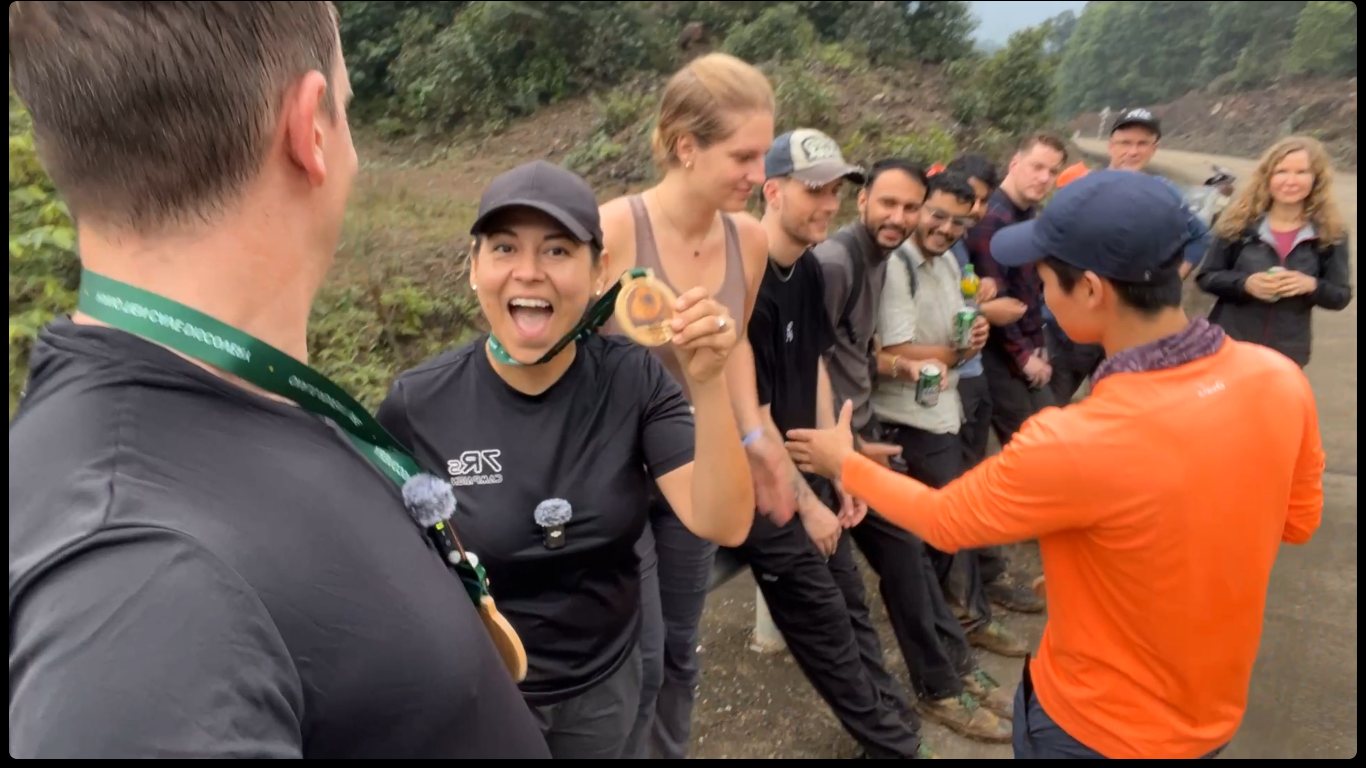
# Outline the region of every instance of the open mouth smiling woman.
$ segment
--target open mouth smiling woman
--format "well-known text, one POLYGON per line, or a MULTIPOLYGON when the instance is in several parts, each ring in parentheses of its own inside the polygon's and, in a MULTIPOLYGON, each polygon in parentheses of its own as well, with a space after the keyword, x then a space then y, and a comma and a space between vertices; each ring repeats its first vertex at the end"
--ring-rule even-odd
POLYGON ((492 332, 402 374, 378 412, 381 423, 427 463, 447 467, 458 505, 452 519, 466 546, 480 558, 501 611, 525 644, 528 671, 520 686, 555 758, 620 758, 639 707, 642 669, 640 654, 640 564, 634 548, 647 523, 651 484, 656 484, 687 529, 705 540, 732 547, 746 539, 755 506, 750 475, 722 371, 737 338, 737 325, 705 289, 695 289, 664 305, 628 272, 621 290, 603 248, 598 208, 592 189, 577 175, 541 160, 504 172, 485 192, 473 230, 470 280, 492 332), (626 338, 594 333, 616 305, 633 318, 654 312, 665 318, 655 325, 687 379, 695 415, 675 380, 649 349, 626 338))

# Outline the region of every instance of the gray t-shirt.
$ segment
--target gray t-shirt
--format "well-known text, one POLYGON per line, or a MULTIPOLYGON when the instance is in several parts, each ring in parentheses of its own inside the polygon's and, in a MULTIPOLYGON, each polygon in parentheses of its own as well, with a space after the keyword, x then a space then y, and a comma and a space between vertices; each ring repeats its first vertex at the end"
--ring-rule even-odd
POLYGON ((864 429, 872 418, 871 396, 874 384, 870 366, 880 298, 882 294, 888 256, 860 222, 856 221, 812 249, 822 268, 825 287, 825 305, 835 329, 835 342, 825 358, 836 400, 836 414, 845 399, 854 402, 853 426, 856 431, 864 429), (842 324, 855 278, 854 259, 862 261, 864 283, 848 312, 848 325, 842 324))
POLYGON ((252 395, 162 348, 123 332, 58 320, 43 332, 34 351, 29 391, 10 429, 9 672, 9 751, 15 758, 549 758, 546 744, 460 582, 404 510, 399 490, 368 463, 333 425, 292 406, 252 395))

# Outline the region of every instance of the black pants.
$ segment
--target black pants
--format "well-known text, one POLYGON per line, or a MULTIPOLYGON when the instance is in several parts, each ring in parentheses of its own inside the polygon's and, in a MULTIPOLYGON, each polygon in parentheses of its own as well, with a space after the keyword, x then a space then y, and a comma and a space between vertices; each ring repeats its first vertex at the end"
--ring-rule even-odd
POLYGON ((1015 371, 1015 365, 1004 348, 989 342, 982 354, 983 362, 992 404, 992 424, 1002 445, 1006 445, 1030 417, 1044 408, 1055 404, 1051 388, 1035 389, 1015 371))
MULTIPOLYGON (((936 700, 961 695, 964 677, 975 667, 964 632, 948 606, 939 582, 938 572, 923 543, 918 537, 886 520, 871 508, 863 522, 849 532, 879 578, 879 588, 901 651, 908 667, 911 685, 918 696, 936 700)), ((877 430, 867 438, 875 441, 893 439, 877 430)), ((915 462, 915 456, 906 455, 907 462, 915 462)))
POLYGON ((1105 357, 1104 349, 1101 345, 1078 344, 1070 340, 1053 321, 1045 324, 1045 339, 1053 372, 1049 385, 1057 405, 1066 405, 1070 403, 1084 381, 1092 375, 1105 357))
MULTIPOLYGON (((962 440, 959 434, 942 434, 929 432, 907 426, 898 426, 889 431, 907 459, 908 475, 932 488, 941 489, 959 477, 964 471, 962 440)), ((980 570, 980 561, 976 550, 968 550, 951 555, 939 551, 929 544, 925 544, 927 556, 935 570, 937 582, 946 597, 951 594, 945 587, 960 579, 968 597, 983 605, 970 605, 969 622, 958 622, 965 633, 984 625, 990 621, 990 604, 980 570)), ((944 641, 951 652, 957 652, 954 637, 945 636, 944 641)), ((968 652, 966 643, 961 650, 966 662, 968 652)), ((951 609, 945 612, 955 622, 951 609)))
POLYGON ((848 536, 842 536, 839 549, 828 563, 810 540, 798 517, 780 527, 762 515, 756 515, 749 537, 738 551, 748 562, 775 623, 799 667, 848 732, 872 757, 887 759, 914 759, 919 746, 918 721, 906 704, 903 693, 883 664, 881 645, 869 619, 862 582, 848 536))
MULTIPOLYGON (((961 551, 956 555, 951 576, 942 582, 946 593, 968 608, 968 617, 964 623, 965 630, 970 631, 991 623, 993 607, 984 587, 1007 573, 1006 559, 999 545, 978 549, 961 551)), ((963 472, 975 467, 985 459, 988 451, 993 407, 987 377, 980 375, 959 380, 958 389, 966 418, 958 436, 963 452, 963 472)))

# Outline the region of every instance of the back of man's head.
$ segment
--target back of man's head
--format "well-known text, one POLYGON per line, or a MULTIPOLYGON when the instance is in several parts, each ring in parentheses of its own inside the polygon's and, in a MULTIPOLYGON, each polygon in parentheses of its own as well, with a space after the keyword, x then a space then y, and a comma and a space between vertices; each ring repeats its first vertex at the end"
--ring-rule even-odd
POLYGON ((213 218, 258 175, 277 126, 286 92, 311 70, 322 73, 329 83, 321 110, 336 119, 334 74, 340 53, 335 10, 330 2, 22 2, 10 4, 10 64, 13 86, 31 114, 39 156, 74 215, 88 224, 146 234, 172 224, 213 218))

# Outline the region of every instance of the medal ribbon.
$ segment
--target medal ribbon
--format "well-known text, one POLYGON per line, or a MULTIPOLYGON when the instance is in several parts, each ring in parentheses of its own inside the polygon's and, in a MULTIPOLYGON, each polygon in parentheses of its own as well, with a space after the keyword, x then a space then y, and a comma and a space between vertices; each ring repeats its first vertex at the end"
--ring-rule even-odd
POLYGON ((581 341, 596 333, 610 319, 614 312, 616 299, 626 279, 637 279, 647 277, 648 271, 643 268, 632 268, 623 275, 623 279, 616 281, 610 289, 590 307, 576 326, 548 351, 533 363, 525 364, 515 360, 493 334, 489 333, 488 346, 490 352, 499 363, 512 366, 541 365, 553 359, 571 343, 581 341))
MULTIPOLYGON (((81 275, 78 311, 111 326, 150 340, 236 376, 268 392, 284 397, 310 412, 328 418, 340 426, 357 450, 401 490, 407 480, 423 472, 416 459, 358 402, 324 375, 267 343, 180 303, 86 270, 81 275)), ((454 566, 476 607, 482 598, 489 595, 484 567, 465 556, 454 566)))

